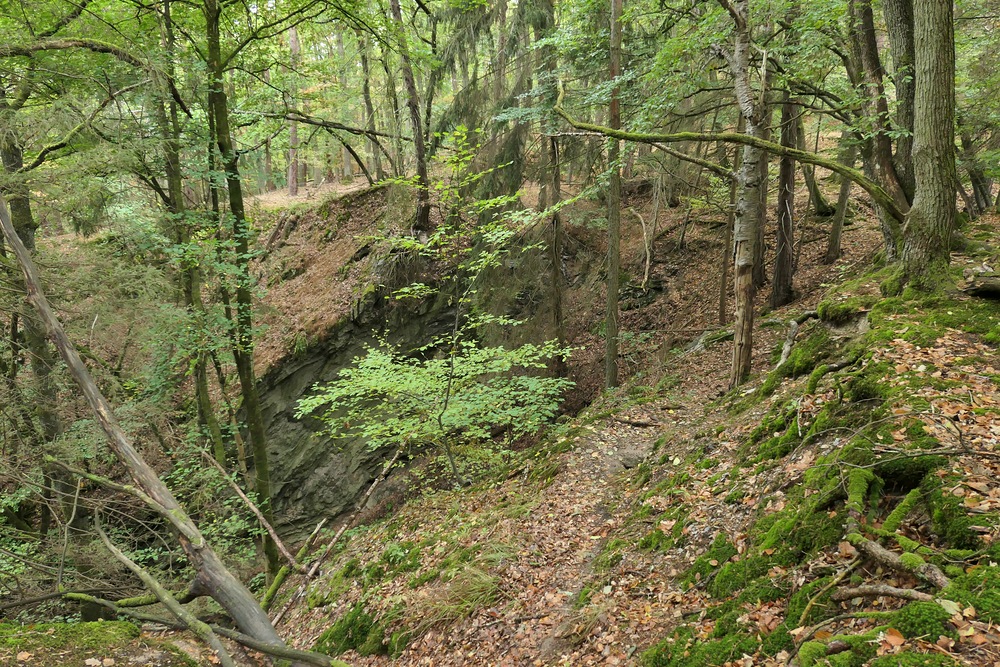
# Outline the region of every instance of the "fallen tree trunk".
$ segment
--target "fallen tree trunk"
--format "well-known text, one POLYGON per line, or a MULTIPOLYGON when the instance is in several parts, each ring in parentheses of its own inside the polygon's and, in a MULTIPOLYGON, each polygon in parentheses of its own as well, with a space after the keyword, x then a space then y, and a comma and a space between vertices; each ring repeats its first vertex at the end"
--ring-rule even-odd
POLYGON ((149 504, 175 529, 180 544, 196 574, 196 584, 220 604, 244 634, 269 644, 284 645, 266 614, 246 587, 229 571, 201 533, 197 526, 169 489, 142 457, 121 427, 109 403, 96 384, 44 295, 34 263, 14 228, 5 202, 0 198, 0 226, 4 239, 13 252, 24 276, 28 302, 36 309, 51 339, 93 412, 98 423, 107 437, 110 449, 125 467, 135 484, 149 499, 149 504))

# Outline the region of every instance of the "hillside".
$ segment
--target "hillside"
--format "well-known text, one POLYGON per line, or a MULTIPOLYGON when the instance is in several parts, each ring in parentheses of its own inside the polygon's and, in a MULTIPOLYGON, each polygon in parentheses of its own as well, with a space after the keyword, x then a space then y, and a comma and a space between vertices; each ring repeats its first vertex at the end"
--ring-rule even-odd
MULTIPOLYGON (((731 345, 717 314, 720 230, 713 216, 666 208, 660 212, 649 291, 639 289, 645 259, 639 225, 625 227, 622 264, 629 276, 623 323, 627 380, 618 391, 597 393, 601 354, 600 233, 581 221, 601 215, 597 203, 581 198, 568 213, 566 253, 569 373, 578 383, 568 403, 587 407, 566 414, 539 439, 508 449, 467 445, 457 452, 473 486, 452 490, 432 450, 393 475, 353 524, 349 509, 377 472, 379 451, 354 462, 310 426, 273 412, 272 450, 281 527, 307 531, 322 515, 336 520, 313 545, 334 544, 314 581, 292 575, 272 610, 280 632, 298 647, 338 655, 352 665, 641 665, 645 667, 716 665, 987 665, 998 659, 997 563, 1000 375, 995 346, 1000 340, 1000 312, 994 302, 955 290, 934 296, 881 297, 878 287, 888 273, 870 267, 879 234, 859 199, 841 261, 820 265, 823 220, 806 219, 795 303, 762 316, 754 351, 754 379, 734 392, 724 392, 731 345), (323 465, 299 452, 285 464, 284 446, 308 440, 323 465), (793 320, 801 322, 786 362, 778 364, 793 320), (685 217, 690 220, 683 249, 676 238, 685 217), (318 504, 335 488, 340 506, 318 504)), ((260 363, 264 386, 286 403, 310 387, 305 370, 319 368, 332 378, 379 325, 415 341, 435 327, 436 307, 386 307, 384 275, 402 284, 416 275, 432 278, 441 266, 393 268, 371 230, 388 230, 408 196, 392 188, 356 189, 265 211, 257 276, 266 290, 260 363)), ((200 665, 210 659, 190 638, 146 626, 140 640, 162 665, 188 656, 200 665)), ((95 650, 95 638, 52 639, 62 654, 138 659, 126 636, 95 650)), ((953 258, 954 280, 962 285, 991 276, 992 249, 974 241, 975 252, 953 258)), ((524 270, 495 278, 490 293, 544 294, 524 270)), ((38 665, 44 647, 15 631, 0 654, 38 665)), ((66 237, 52 268, 91 262, 88 248, 66 237)), ((997 220, 986 216, 965 232, 972 241, 992 238, 997 220)), ((626 201, 630 211, 651 218, 653 201, 640 191, 626 201)), ((256 659, 232 646, 244 662, 256 659)))
MULTIPOLYGON (((641 664, 645 665, 798 664, 838 664, 988 664, 997 654, 992 566, 995 554, 997 482, 995 344, 998 311, 992 302, 963 295, 883 299, 878 294, 879 275, 867 273, 876 234, 859 215, 843 259, 831 268, 812 263, 807 245, 798 284, 802 296, 790 307, 768 314, 753 354, 758 378, 732 394, 723 394, 730 345, 697 332, 714 330, 712 264, 719 249, 716 233, 709 224, 694 224, 682 253, 666 235, 659 239, 661 293, 646 306, 627 311, 625 329, 650 333, 626 352, 634 375, 626 386, 598 401, 468 489, 409 498, 397 513, 350 532, 279 626, 303 648, 318 646, 358 665, 416 665, 641 664), (786 364, 773 371, 790 319, 818 308, 820 318, 805 321, 786 364), (925 561, 949 580, 944 592, 916 573, 925 561)), ((598 318, 599 298, 590 295, 592 310, 575 300, 570 338, 583 348, 571 364, 577 376, 595 372, 595 338, 579 324, 598 318)), ((633 227, 625 242, 630 270, 641 268, 641 238, 633 227)), ((955 256, 955 272, 984 272, 984 257, 955 256)), ((578 243, 595 257, 602 249, 584 234, 578 243)), ((994 221, 979 221, 975 235, 989 235, 994 221)))

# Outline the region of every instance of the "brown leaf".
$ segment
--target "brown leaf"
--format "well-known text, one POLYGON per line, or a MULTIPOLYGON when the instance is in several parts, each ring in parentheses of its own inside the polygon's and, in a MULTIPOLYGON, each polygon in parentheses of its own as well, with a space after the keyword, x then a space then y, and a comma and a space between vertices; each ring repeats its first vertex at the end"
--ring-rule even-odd
POLYGON ((897 647, 901 646, 906 642, 905 638, 900 631, 890 627, 885 632, 885 641, 893 647, 897 647))

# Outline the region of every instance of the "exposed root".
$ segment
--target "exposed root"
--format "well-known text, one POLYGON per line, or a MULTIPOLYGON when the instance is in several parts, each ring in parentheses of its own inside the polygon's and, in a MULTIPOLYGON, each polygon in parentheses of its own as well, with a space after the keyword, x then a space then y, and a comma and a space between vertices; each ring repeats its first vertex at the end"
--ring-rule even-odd
POLYGON ((883 596, 915 601, 934 602, 934 596, 924 592, 882 584, 873 584, 854 587, 840 590, 833 593, 830 598, 835 601, 842 601, 855 598, 883 596))

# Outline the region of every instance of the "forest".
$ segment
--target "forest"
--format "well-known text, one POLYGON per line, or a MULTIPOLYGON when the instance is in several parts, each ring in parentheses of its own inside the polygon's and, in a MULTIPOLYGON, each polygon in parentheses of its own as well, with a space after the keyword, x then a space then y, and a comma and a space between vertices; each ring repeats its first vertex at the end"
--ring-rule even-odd
POLYGON ((993 183, 1000 172, 1000 4, 987 0, 274 0, 0 0, 0 664, 22 666, 634 665, 640 667, 939 667, 1000 665, 1000 475, 1000 206, 993 183))

